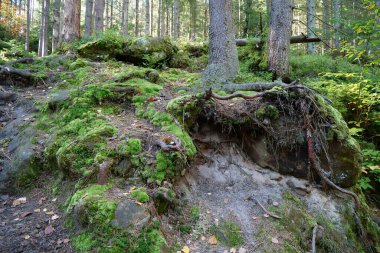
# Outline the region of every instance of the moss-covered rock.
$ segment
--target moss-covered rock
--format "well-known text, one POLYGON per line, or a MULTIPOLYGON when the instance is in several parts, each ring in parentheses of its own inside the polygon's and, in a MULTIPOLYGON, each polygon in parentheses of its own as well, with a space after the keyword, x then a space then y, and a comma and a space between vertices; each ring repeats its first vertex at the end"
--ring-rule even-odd
POLYGON ((169 207, 173 205, 175 201, 176 195, 173 190, 164 187, 160 187, 154 192, 153 197, 153 199, 158 213, 161 214, 165 212, 169 207))

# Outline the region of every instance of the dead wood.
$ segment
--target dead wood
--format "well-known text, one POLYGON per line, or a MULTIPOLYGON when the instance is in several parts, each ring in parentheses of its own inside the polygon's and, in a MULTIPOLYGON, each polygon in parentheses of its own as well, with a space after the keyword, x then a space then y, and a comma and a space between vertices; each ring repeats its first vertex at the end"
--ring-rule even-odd
MULTIPOLYGON (((301 34, 303 35, 293 36, 292 36, 290 40, 290 44, 306 43, 310 43, 321 42, 321 39, 317 37, 308 37, 307 35, 301 34)), ((235 42, 236 42, 236 46, 245 46, 248 44, 249 40, 247 39, 236 39, 235 42)), ((259 38, 253 38, 252 41, 254 44, 259 45, 263 43, 264 41, 263 39, 259 38)))
POLYGON ((282 217, 276 215, 270 212, 256 199, 255 200, 257 203, 266 214, 274 218, 278 219, 282 219, 282 217))
POLYGON ((318 230, 318 225, 317 225, 313 228, 312 235, 312 253, 316 253, 316 237, 318 230))
POLYGON ((181 141, 178 139, 171 138, 171 141, 168 143, 165 142, 161 140, 156 140, 155 143, 157 145, 165 152, 180 151, 181 151, 181 141))

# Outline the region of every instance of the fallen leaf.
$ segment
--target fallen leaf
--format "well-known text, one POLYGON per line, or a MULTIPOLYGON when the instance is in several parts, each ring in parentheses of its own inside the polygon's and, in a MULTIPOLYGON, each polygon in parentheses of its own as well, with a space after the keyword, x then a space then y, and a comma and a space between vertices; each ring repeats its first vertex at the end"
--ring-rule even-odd
POLYGON ((273 242, 271 243, 278 244, 279 243, 278 239, 274 237, 273 237, 271 241, 273 242))
POLYGON ((30 239, 30 235, 25 235, 24 238, 25 240, 29 240, 30 239))
POLYGON ((236 253, 236 248, 231 248, 230 251, 230 253, 236 253))
POLYGON ((38 202, 40 206, 46 199, 46 197, 41 197, 43 198, 40 198, 39 202, 38 202))
POLYGON ((265 213, 263 216, 267 218, 269 217, 269 215, 265 213))
POLYGON ((206 239, 205 235, 204 237, 203 235, 201 238, 202 241, 205 241, 206 239))
POLYGON ((184 246, 181 251, 184 253, 189 253, 190 251, 190 250, 188 246, 184 246))
POLYGON ((46 227, 44 231, 45 235, 48 235, 54 232, 56 230, 50 225, 46 227))
POLYGON ((45 212, 47 212, 47 209, 45 208, 42 210, 45 212))
POLYGON ((56 215, 54 215, 50 218, 53 220, 55 220, 59 218, 59 216, 55 214, 56 215))
POLYGON ((275 201, 274 203, 273 201, 273 206, 277 206, 275 207, 279 206, 279 203, 275 201))
POLYGON ((22 197, 20 198, 19 198, 13 201, 12 206, 13 207, 18 206, 18 205, 26 203, 26 197, 22 197))
POLYGON ((41 209, 37 208, 39 209, 34 209, 34 212, 38 213, 41 212, 41 209))
POLYGON ((251 218, 254 220, 258 219, 258 217, 254 216, 251 218))
POLYGON ((19 221, 21 219, 19 218, 15 218, 14 221, 19 221))
POLYGON ((240 248, 238 252, 239 253, 246 253, 247 252, 245 248, 240 248))
POLYGON ((46 214, 49 215, 54 215, 54 212, 52 211, 47 211, 49 212, 45 211, 46 214))
POLYGON ((57 198, 53 198, 55 199, 52 199, 52 202, 56 202, 57 198))
POLYGON ((31 212, 24 212, 20 214, 21 218, 25 218, 25 217, 30 215, 33 213, 31 212))
POLYGON ((209 244, 213 245, 217 245, 218 242, 215 236, 216 235, 213 235, 209 237, 208 242, 209 244))
POLYGON ((67 238, 65 238, 64 240, 63 238, 63 243, 66 244, 70 242, 71 241, 67 238))

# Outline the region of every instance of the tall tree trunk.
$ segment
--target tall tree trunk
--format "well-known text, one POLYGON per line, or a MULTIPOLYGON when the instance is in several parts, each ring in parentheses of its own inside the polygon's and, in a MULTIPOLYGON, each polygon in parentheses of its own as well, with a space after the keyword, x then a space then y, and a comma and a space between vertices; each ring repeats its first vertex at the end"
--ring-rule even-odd
POLYGON ((169 5, 167 2, 165 10, 166 14, 166 36, 169 36, 170 32, 170 24, 169 19, 170 21, 169 14, 170 16, 169 9, 169 5))
POLYGON ((205 10, 204 11, 204 19, 203 36, 204 40, 206 40, 208 32, 207 31, 208 23, 209 19, 208 14, 208 0, 205 0, 204 3, 205 10))
POLYGON ((54 0, 53 9, 53 24, 52 49, 52 53, 54 53, 59 43, 60 23, 60 12, 61 0, 54 0))
POLYGON ((244 10, 245 16, 244 29, 243 34, 244 32, 244 36, 249 36, 253 35, 253 29, 254 19, 252 3, 254 1, 250 0, 245 0, 244 3, 244 10))
POLYGON ((323 29, 326 45, 325 44, 325 49, 328 50, 330 46, 330 25, 329 27, 330 21, 330 0, 323 0, 323 29))
POLYGON ((62 37, 63 41, 68 42, 70 42, 80 37, 80 23, 81 5, 81 1, 79 0, 65 0, 64 3, 64 17, 63 26, 62 37))
POLYGON ((158 12, 157 31, 157 36, 160 37, 161 37, 161 21, 162 23, 161 18, 162 0, 157 0, 159 1, 158 6, 157 12, 158 12))
POLYGON ((231 0, 209 0, 210 16, 209 45, 209 63, 202 75, 202 80, 204 88, 213 87, 219 87, 228 81, 232 81, 239 71, 239 64, 237 50, 234 36, 234 32, 232 15, 231 0))
POLYGON ((153 36, 154 28, 154 13, 153 9, 154 10, 153 6, 154 4, 154 0, 151 0, 150 9, 151 7, 150 12, 150 19, 151 17, 150 24, 150 28, 151 36, 153 36))
POLYGON ((93 4, 94 4, 93 0, 86 0, 86 6, 85 19, 84 32, 84 36, 90 36, 92 35, 93 27, 93 4))
POLYGON ((339 33, 340 29, 340 0, 333 0, 333 4, 334 22, 334 43, 335 49, 339 50, 340 48, 340 37, 339 33))
MULTIPOLYGON (((27 11, 26 24, 26 28, 25 35, 26 33, 25 40, 25 51, 29 51, 30 37, 30 33, 31 15, 31 0, 27 0, 27 11)), ((1 10, 1 5, 0 8, 1 10)))
POLYGON ((111 1, 110 12, 110 26, 108 27, 112 28, 113 24, 114 14, 114 0, 109 0, 111 1))
POLYGON ((136 1, 135 14, 135 36, 138 36, 139 34, 139 0, 134 0, 136 1))
MULTIPOLYGON (((376 19, 376 21, 379 25, 380 21, 380 15, 378 12, 377 16, 378 15, 376 19)), ((379 6, 380 8, 380 0, 376 0, 376 6, 379 6)))
MULTIPOLYGON (((316 35, 314 34, 315 28, 315 21, 316 11, 315 6, 316 8, 315 1, 316 0, 307 0, 307 36, 309 37, 313 37, 316 35)), ((315 44, 313 43, 307 43, 307 52, 310 54, 315 54, 316 50, 315 49, 315 44)))
POLYGON ((269 69, 273 74, 273 79, 277 79, 279 76, 285 82, 289 82, 289 59, 290 43, 292 20, 292 5, 291 0, 273 0, 271 5, 270 20, 269 44, 268 47, 268 57, 269 69))
POLYGON ((38 56, 42 57, 47 55, 48 53, 48 34, 49 18, 50 0, 43 0, 42 4, 42 8, 41 25, 40 32, 39 45, 38 56))
POLYGON ((123 14, 122 29, 122 33, 125 37, 128 33, 128 28, 129 18, 128 14, 129 10, 129 0, 124 0, 123 3, 123 14))
POLYGON ((197 1, 195 0, 190 0, 190 7, 191 23, 190 28, 191 26, 190 38, 191 40, 195 40, 196 39, 197 29, 196 31, 197 27, 196 28, 197 24, 197 1))
POLYGON ((105 0, 105 10, 106 8, 105 13, 106 11, 105 26, 107 30, 109 27, 109 0, 105 0))
POLYGON ((160 33, 163 38, 165 35, 165 14, 166 2, 164 0, 160 0, 161 2, 161 7, 159 8, 160 14, 160 33))
POLYGON ((150 0, 145 0, 145 35, 150 35, 150 0))
POLYGON ((180 0, 174 0, 173 17, 173 35, 174 39, 177 39, 179 36, 179 23, 180 5, 180 0))
POLYGON ((103 32, 104 26, 104 16, 105 4, 105 0, 95 0, 94 7, 95 25, 95 32, 98 33, 103 32))

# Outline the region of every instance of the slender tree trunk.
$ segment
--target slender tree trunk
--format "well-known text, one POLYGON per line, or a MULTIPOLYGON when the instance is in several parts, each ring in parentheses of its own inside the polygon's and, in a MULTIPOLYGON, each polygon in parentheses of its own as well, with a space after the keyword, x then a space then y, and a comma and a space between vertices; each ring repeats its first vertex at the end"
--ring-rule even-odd
POLYGON ((59 0, 54 0, 53 9, 53 24, 52 49, 52 53, 54 53, 56 48, 57 48, 59 42, 60 24, 60 11, 61 1, 59 0))
MULTIPOLYGON (((31 18, 31 0, 27 0, 27 15, 26 20, 25 43, 25 51, 29 51, 30 30, 31 18)), ((1 4, 0 6, 0 11, 1 9, 1 4)))
POLYGON ((335 49, 339 50, 340 48, 340 37, 339 33, 340 29, 340 0, 333 0, 333 4, 334 20, 334 43, 335 49))
POLYGON ((203 34, 204 40, 206 40, 208 32, 207 31, 208 23, 209 19, 208 14, 208 0, 205 0, 204 3, 205 7, 204 14, 204 27, 203 34))
POLYGON ((162 0, 158 0, 158 6, 157 13, 158 17, 157 24, 157 36, 160 37, 161 37, 161 12, 162 4, 162 0))
POLYGON ((81 1, 79 0, 65 0, 64 5, 64 17, 63 26, 62 37, 63 41, 68 42, 70 42, 80 37, 80 23, 81 5, 81 1))
POLYGON ((161 1, 161 7, 159 8, 160 14, 160 33, 163 38, 165 35, 165 8, 166 4, 163 0, 159 0, 161 1))
POLYGON ((177 39, 179 36, 179 23, 180 5, 180 0, 174 0, 173 18, 173 35, 174 39, 177 39))
POLYGON ((166 32, 166 36, 169 36, 170 32, 170 29, 169 26, 170 28, 169 24, 170 26, 169 22, 170 24, 169 19, 170 21, 169 14, 169 4, 167 3, 165 8, 166 16, 166 30, 165 28, 166 32))
POLYGON ((103 32, 104 28, 104 16, 105 4, 105 0, 95 0, 94 7, 95 25, 95 31, 96 33, 100 33, 103 32))
POLYGON ((234 32, 232 15, 231 0, 209 0, 210 12, 210 20, 209 43, 209 63, 202 75, 202 80, 204 88, 213 87, 219 87, 228 81, 232 81, 239 71, 239 64, 237 50, 234 36, 234 32))
POLYGON ((106 8, 105 13, 106 11, 105 26, 107 30, 109 27, 109 0, 105 0, 105 10, 106 8))
POLYGON ((44 0, 42 3, 42 8, 41 25, 40 32, 39 45, 38 56, 42 57, 47 55, 48 53, 48 32, 49 18, 50 0, 44 0))
POLYGON ((330 25, 329 27, 330 21, 330 0, 323 0, 323 29, 324 33, 325 41, 327 45, 325 45, 325 49, 328 50, 330 46, 330 25))
POLYGON ((85 19, 84 32, 84 36, 90 36, 92 35, 93 25, 93 4, 94 4, 93 0, 86 0, 86 6, 85 19))
POLYGON ((150 35, 150 0, 145 0, 145 35, 150 35))
POLYGON ((150 9, 151 7, 150 12, 150 19, 151 17, 150 24, 150 32, 151 36, 153 36, 154 28, 154 13, 153 9, 154 10, 153 6, 154 4, 154 0, 151 0, 150 9))
POLYGON ((254 19, 252 3, 254 1, 250 0, 245 0, 244 3, 245 22, 243 34, 245 36, 249 36, 253 35, 253 29, 254 19))
POLYGON ((285 82, 289 82, 289 59, 290 43, 292 20, 292 5, 291 0, 273 0, 271 6, 270 28, 269 35, 268 57, 269 69, 273 74, 273 79, 277 79, 279 76, 285 82))
POLYGON ((128 33, 128 30, 129 16, 128 17, 129 9, 129 0, 124 0, 123 3, 123 17, 122 28, 122 33, 125 37, 128 33))
POLYGON ((114 0, 109 0, 111 1, 110 12, 110 26, 108 27, 112 28, 113 24, 114 14, 114 0))
MULTIPOLYGON (((376 14, 379 16, 376 18, 376 21, 379 25, 380 21, 380 13, 376 14)), ((379 6, 380 8, 380 0, 376 0, 376 6, 379 6)))
MULTIPOLYGON (((309 37, 313 37, 315 36, 314 31, 315 33, 315 18, 316 14, 315 5, 315 0, 307 0, 307 36, 309 37)), ((315 54, 316 50, 315 49, 315 44, 313 43, 309 43, 308 42, 307 47, 308 54, 315 54)))
POLYGON ((197 1, 195 0, 190 0, 190 7, 191 23, 190 28, 191 26, 190 38, 191 40, 195 40, 196 39, 197 29, 196 31, 197 27, 196 28, 197 24, 197 1))
POLYGON ((134 0, 136 1, 135 16, 135 36, 138 36, 139 34, 139 0, 134 0))

